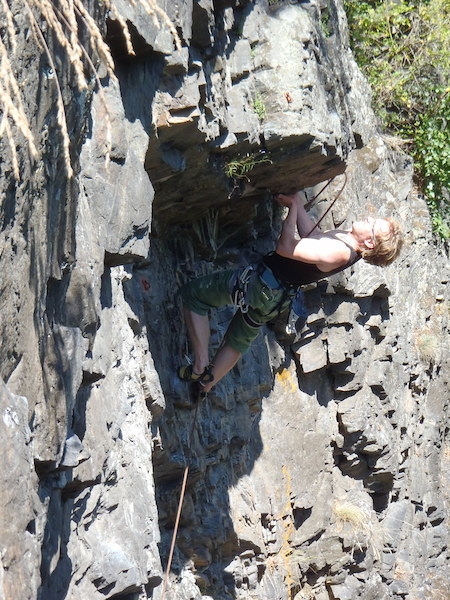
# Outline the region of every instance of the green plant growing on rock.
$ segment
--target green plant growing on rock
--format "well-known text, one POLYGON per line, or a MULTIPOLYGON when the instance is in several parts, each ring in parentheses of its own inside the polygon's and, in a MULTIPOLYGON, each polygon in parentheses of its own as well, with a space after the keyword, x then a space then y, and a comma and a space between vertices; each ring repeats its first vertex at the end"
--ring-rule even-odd
POLYGON ((224 171, 227 177, 234 180, 247 179, 247 175, 257 166, 264 163, 268 163, 273 164, 270 158, 261 153, 256 153, 254 154, 248 154, 241 158, 239 157, 226 163, 224 167, 224 171))
POLYGON ((369 1, 345 0, 345 6, 348 18, 351 42, 356 59, 374 90, 374 108, 386 128, 409 141, 409 150, 415 161, 417 181, 427 200, 435 232, 443 239, 450 239, 450 72, 450 2, 446 0, 373 0, 369 1))
POLYGON ((328 8, 327 8, 322 11, 321 16, 321 20, 320 20, 322 31, 325 37, 329 38, 332 34, 331 27, 331 21, 330 14, 328 8))
POLYGON ((420 176, 430 209, 434 231, 443 239, 450 239, 450 92, 450 88, 442 90, 440 97, 436 101, 434 113, 426 113, 418 117, 414 125, 409 132, 414 139, 413 155, 420 169, 420 176))
POLYGON ((257 93, 254 98, 252 102, 252 105, 253 109, 258 117, 259 121, 263 121, 266 115, 266 109, 265 104, 262 97, 260 93, 257 93))

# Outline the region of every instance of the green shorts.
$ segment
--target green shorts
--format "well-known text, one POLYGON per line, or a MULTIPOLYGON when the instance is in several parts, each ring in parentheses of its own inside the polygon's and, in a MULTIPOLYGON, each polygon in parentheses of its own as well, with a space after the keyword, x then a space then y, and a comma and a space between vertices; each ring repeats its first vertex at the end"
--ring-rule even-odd
MULTIPOLYGON (((290 300, 286 295, 283 289, 273 289, 260 278, 255 270, 251 275, 246 296, 247 312, 237 311, 231 321, 225 334, 225 343, 242 354, 246 352, 252 342, 257 337, 260 326, 271 320, 289 305, 290 300)), ((228 270, 205 276, 194 280, 184 285, 180 290, 184 307, 199 315, 206 315, 210 309, 234 304, 232 294, 236 281, 242 270, 228 270)))

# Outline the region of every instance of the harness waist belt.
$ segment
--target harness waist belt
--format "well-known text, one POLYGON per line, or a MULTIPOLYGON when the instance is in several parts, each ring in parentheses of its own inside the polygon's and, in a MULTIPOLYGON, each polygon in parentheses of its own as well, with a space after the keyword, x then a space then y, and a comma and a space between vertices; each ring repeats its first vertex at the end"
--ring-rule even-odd
POLYGON ((260 277, 270 288, 275 289, 281 289, 284 287, 278 280, 274 275, 270 268, 263 263, 259 265, 258 273, 260 277))
POLYGON ((277 290, 284 289, 290 296, 294 296, 298 291, 300 287, 299 284, 289 282, 285 281, 281 281, 274 275, 272 270, 262 261, 258 266, 258 274, 263 281, 273 289, 277 290))

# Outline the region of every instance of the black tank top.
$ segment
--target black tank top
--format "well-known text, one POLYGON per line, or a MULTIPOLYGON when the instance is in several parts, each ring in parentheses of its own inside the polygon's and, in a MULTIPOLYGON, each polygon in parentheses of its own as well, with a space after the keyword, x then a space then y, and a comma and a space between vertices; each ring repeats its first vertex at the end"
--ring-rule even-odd
POLYGON ((284 257, 274 252, 269 253, 263 257, 263 263, 270 268, 273 274, 281 283, 290 285, 298 286, 315 282, 340 272, 356 263, 362 257, 348 244, 342 240, 340 240, 350 248, 351 254, 347 263, 329 272, 322 272, 316 265, 289 258, 284 257))

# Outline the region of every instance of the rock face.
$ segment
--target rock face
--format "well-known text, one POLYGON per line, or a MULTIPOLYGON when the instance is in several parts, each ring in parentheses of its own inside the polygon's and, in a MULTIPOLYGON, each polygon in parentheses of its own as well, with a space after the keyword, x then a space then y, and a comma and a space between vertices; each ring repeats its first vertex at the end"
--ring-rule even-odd
MULTIPOLYGON (((79 87, 73 58, 52 27, 43 4, 32 3, 33 17, 15 0, 2 10, 2 55, 6 52, 37 150, 34 159, 26 132, 5 99, 0 171, 1 437, 5 454, 0 469, 0 597, 48 600, 176 598, 285 600, 430 599, 448 595, 449 378, 448 371, 449 262, 444 250, 433 242, 426 204, 413 188, 413 163, 394 141, 381 135, 370 107, 370 90, 353 62, 341 1, 188 0, 184 2, 132 3, 114 0, 108 5, 76 2, 80 39, 98 68, 100 86, 79 87), (402 223, 407 239, 401 259, 384 270, 365 264, 304 290, 309 318, 300 330, 286 328, 287 314, 263 329, 253 345, 228 376, 194 410, 187 387, 174 374, 188 351, 177 288, 191 277, 248 262, 274 247, 283 214, 271 199, 272 193, 307 187, 311 198, 332 177, 332 182, 310 208, 318 218, 343 191, 324 220, 325 227, 348 226, 357 215, 393 216, 402 223), (94 38, 85 31, 88 24, 104 35, 116 63, 113 74, 93 50, 94 38), (164 581, 186 466, 188 475, 170 573, 164 581), (70 151, 69 165, 58 108, 56 79, 65 105, 70 151)), ((217 349, 233 310, 225 307, 212 315, 212 345, 217 349)))

